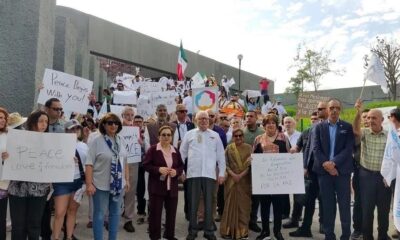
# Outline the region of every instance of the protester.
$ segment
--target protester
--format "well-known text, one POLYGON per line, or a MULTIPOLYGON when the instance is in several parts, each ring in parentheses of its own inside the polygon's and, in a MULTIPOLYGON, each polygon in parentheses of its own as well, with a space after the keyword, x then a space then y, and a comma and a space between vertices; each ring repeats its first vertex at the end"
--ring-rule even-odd
POLYGON ((225 152, 226 160, 227 178, 224 185, 225 193, 225 204, 220 227, 220 233, 223 238, 238 239, 248 238, 248 228, 250 219, 251 203, 251 184, 250 163, 252 150, 252 146, 244 142, 244 133, 242 129, 233 130, 233 138, 234 143, 229 144, 225 152))
MULTIPOLYGON (((11 181, 8 190, 10 205, 10 212, 12 224, 12 239, 39 239, 41 232, 41 226, 42 216, 45 208, 47 196, 50 191, 50 183, 42 183, 23 181, 11 181)), ((45 132, 49 132, 49 117, 44 111, 35 111, 28 116, 27 123, 27 131, 45 132)), ((2 157, 4 161, 3 154, 2 157)))
POLYGON ((93 196, 93 231, 95 240, 103 240, 103 231, 104 215, 108 212, 109 234, 108 239, 114 240, 117 239, 118 227, 120 216, 120 208, 122 200, 124 186, 129 190, 129 169, 126 165, 126 154, 125 149, 122 144, 122 139, 118 134, 122 128, 122 124, 118 116, 112 113, 107 113, 100 121, 99 126, 100 134, 96 136, 89 144, 89 150, 86 163, 86 180, 87 192, 89 196, 93 196))
POLYGON ((168 113, 166 105, 162 104, 159 104, 156 109, 157 121, 153 123, 149 123, 147 126, 148 133, 149 135, 150 145, 154 145, 154 144, 158 143, 159 139, 158 136, 158 132, 159 128, 165 125, 166 125, 170 126, 175 132, 176 126, 174 123, 169 123, 167 117, 168 117, 168 113))
POLYGON ((259 86, 261 94, 263 97, 264 103, 267 103, 269 100, 268 90, 269 86, 269 81, 265 78, 264 78, 259 81, 259 86))
MULTIPOLYGON (((254 145, 254 153, 285 153, 289 152, 290 146, 289 140, 283 133, 278 130, 279 120, 277 116, 272 114, 268 114, 263 120, 263 125, 265 133, 257 137, 256 137, 254 145)), ((255 239, 261 240, 266 238, 270 236, 269 220, 271 202, 273 207, 274 223, 273 231, 274 235, 277 240, 282 240, 284 239, 281 233, 283 202, 286 195, 265 195, 258 195, 261 207, 262 229, 261 234, 255 239)))
POLYGON ((208 128, 209 122, 208 112, 200 111, 196 114, 197 128, 190 131, 186 134, 180 148, 182 159, 187 159, 187 171, 186 175, 187 179, 189 197, 189 233, 186 239, 191 240, 196 239, 198 230, 197 217, 197 213, 199 202, 200 194, 203 194, 205 210, 204 223, 204 237, 209 240, 216 239, 213 229, 213 222, 212 197, 215 190, 216 178, 216 167, 218 162, 219 174, 217 180, 220 185, 224 182, 225 168, 225 162, 223 146, 218 134, 208 128))
MULTIPOLYGON (((7 189, 10 181, 2 180, 0 182, 0 239, 6 239, 7 212, 8 198, 7 193, 7 189)), ((8 154, 6 150, 7 132, 7 128, 9 115, 6 109, 0 107, 0 151, 1 155, 2 163, 8 158, 8 154)))
MULTIPOLYGON (((355 145, 353 154, 354 160, 354 171, 352 177, 352 185, 354 197, 353 208, 353 217, 352 215, 353 223, 353 231, 350 237, 355 240, 362 239, 362 218, 363 220, 362 211, 361 199, 360 188, 360 182, 359 171, 360 167, 361 147, 361 138, 355 137, 355 145)), ((368 128, 369 126, 367 116, 370 109, 363 109, 361 115, 361 128, 368 128)))
POLYGON ((341 239, 349 239, 350 235, 351 214, 350 207, 350 176, 353 169, 352 152, 354 145, 354 136, 352 126, 348 123, 339 119, 341 108, 340 100, 333 99, 328 102, 328 120, 316 125, 312 135, 313 141, 314 163, 313 170, 318 174, 318 178, 323 206, 323 223, 325 235, 325 240, 336 239, 334 231, 336 211, 336 204, 339 203, 340 218, 342 229, 342 234, 341 239))
MULTIPOLYGON (((307 140, 303 141, 305 142, 305 146, 303 143, 303 161, 304 174, 305 178, 308 183, 308 187, 306 189, 304 214, 304 218, 301 226, 295 231, 288 234, 292 237, 312 237, 311 228, 313 217, 315 210, 316 198, 320 199, 319 197, 320 187, 319 189, 318 177, 317 173, 313 169, 314 162, 315 157, 313 152, 314 144, 313 132, 315 127, 320 121, 324 121, 328 118, 327 111, 327 102, 319 102, 317 106, 317 118, 313 117, 313 124, 308 132, 307 140)), ((319 222, 320 224, 319 229, 319 233, 323 234, 323 202, 319 200, 319 215, 320 213, 319 222)), ((297 146, 302 145, 302 144, 296 144, 296 150, 293 152, 301 151, 297 146)))
POLYGON ((192 89, 189 89, 188 92, 188 96, 184 97, 184 98, 182 102, 184 106, 185 104, 185 106, 188 111, 188 115, 191 120, 193 116, 193 102, 192 93, 192 89))
MULTIPOLYGON (((245 124, 247 125, 243 128, 244 138, 244 142, 252 146, 254 144, 256 137, 264 133, 265 132, 263 128, 258 126, 257 125, 257 116, 256 112, 252 111, 248 111, 246 114, 245 124)), ((249 229, 255 232, 261 232, 261 228, 257 225, 257 215, 259 207, 259 199, 257 195, 252 195, 251 198, 251 209, 249 225, 249 229)))
POLYGON ((296 122, 294 118, 289 116, 288 116, 284 118, 283 123, 284 121, 285 134, 288 138, 290 142, 291 146, 295 146, 301 134, 300 132, 296 130, 296 122))
POLYGON ((171 145, 172 142, 173 132, 172 128, 168 126, 164 126, 159 129, 159 136, 160 140, 157 144, 152 146, 147 152, 143 164, 144 169, 149 173, 149 180, 148 185, 150 210, 149 217, 149 237, 153 240, 161 239, 161 222, 162 210, 165 205, 166 220, 165 231, 162 239, 175 240, 175 223, 178 200, 178 177, 182 174, 183 168, 183 163, 179 151, 171 145))
POLYGON ((54 191, 53 194, 55 206, 53 229, 53 239, 60 239, 60 235, 64 222, 64 218, 66 215, 66 234, 65 239, 73 239, 73 235, 77 213, 80 203, 74 199, 75 193, 77 190, 81 189, 85 180, 85 176, 83 167, 85 163, 88 149, 87 145, 84 143, 79 141, 80 136, 82 133, 82 127, 77 120, 73 119, 74 120, 67 121, 64 125, 66 133, 74 133, 77 137, 77 142, 75 156, 74 160, 75 162, 74 182, 57 183, 53 183, 53 187, 54 191))
POLYGON ((360 139, 361 143, 361 153, 359 174, 362 211, 363 217, 362 234, 364 240, 373 240, 373 226, 375 206, 377 207, 378 213, 378 239, 383 240, 390 239, 387 233, 389 225, 389 216, 391 200, 391 194, 390 183, 387 184, 380 172, 386 144, 387 138, 387 131, 383 129, 382 124, 384 119, 381 111, 377 109, 372 109, 368 112, 367 117, 369 125, 369 128, 361 128, 361 115, 362 103, 360 99, 355 102, 356 114, 353 125, 354 134, 356 138, 360 139))
POLYGON ((24 130, 23 125, 27 120, 27 118, 26 117, 22 117, 18 112, 12 112, 14 113, 10 113, 8 117, 8 122, 7 122, 9 130, 10 129, 17 129, 24 130))

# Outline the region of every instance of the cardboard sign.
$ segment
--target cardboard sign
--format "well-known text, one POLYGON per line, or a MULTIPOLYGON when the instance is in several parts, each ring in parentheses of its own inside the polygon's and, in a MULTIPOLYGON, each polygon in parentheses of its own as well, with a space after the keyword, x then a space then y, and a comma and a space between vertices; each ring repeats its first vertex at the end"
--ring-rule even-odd
POLYGON ((60 182, 72 182, 74 178, 75 168, 75 163, 74 159, 76 147, 76 134, 56 133, 43 133, 31 131, 23 131, 10 129, 7 138, 7 151, 9 154, 9 159, 5 160, 2 179, 11 180, 37 182, 47 183, 60 182))
POLYGON ((150 117, 155 114, 155 110, 153 107, 153 105, 150 100, 150 97, 145 95, 140 95, 137 102, 137 114, 141 116, 146 120, 150 117))
POLYGON ((43 83, 43 89, 41 89, 38 98, 38 103, 42 104, 44 105, 47 100, 51 98, 58 98, 61 102, 62 106, 65 111, 76 112, 86 114, 89 103, 89 99, 88 96, 92 93, 93 82, 83 78, 50 69, 46 69, 44 74, 43 83))
POLYGON ((252 154, 252 165, 251 169, 252 173, 252 188, 253 194, 298 194, 305 193, 304 179, 303 160, 302 153, 297 153, 293 154, 287 153, 275 153, 271 154, 265 153, 267 154, 252 154))
POLYGON ((318 103, 321 101, 327 101, 331 98, 329 97, 316 95, 314 94, 303 93, 299 95, 298 100, 297 110, 296 117, 299 118, 305 117, 308 118, 312 115, 311 114, 317 110, 318 103))
POLYGON ((141 150, 141 146, 138 141, 138 140, 140 136, 140 128, 136 127, 123 126, 122 129, 118 135, 122 137, 124 140, 124 144, 127 154, 127 163, 136 163, 141 162, 141 154, 142 154, 141 150))
POLYGON ((137 101, 137 95, 136 91, 114 91, 113 94, 113 103, 116 104, 125 104, 136 105, 137 101))
POLYGON ((170 113, 175 112, 176 108, 176 105, 175 98, 177 95, 178 94, 174 91, 167 91, 163 92, 151 93, 151 102, 153 106, 154 111, 153 113, 155 113, 155 111, 158 105, 161 104, 163 104, 168 107, 167 108, 168 113, 170 113))
POLYGON ((218 109, 217 108, 218 92, 218 88, 214 87, 207 87, 205 88, 197 88, 193 89, 192 95, 193 99, 193 112, 196 113, 199 111, 204 111, 210 109, 212 109, 215 113, 218 109))
POLYGON ((157 92, 162 92, 162 84, 158 82, 142 82, 140 86, 140 92, 141 94, 145 94, 157 92))

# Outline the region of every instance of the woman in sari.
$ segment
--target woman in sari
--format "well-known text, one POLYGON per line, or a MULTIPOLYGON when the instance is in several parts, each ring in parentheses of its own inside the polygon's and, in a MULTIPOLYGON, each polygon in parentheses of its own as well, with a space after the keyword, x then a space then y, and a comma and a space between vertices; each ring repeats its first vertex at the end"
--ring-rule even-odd
POLYGON ((225 153, 226 157, 226 167, 228 176, 225 182, 225 205, 220 227, 220 233, 223 238, 232 239, 248 239, 248 227, 250 218, 251 204, 251 177, 249 173, 250 161, 250 156, 252 152, 252 148, 251 145, 244 143, 244 132, 240 129, 233 130, 233 143, 227 146, 225 153))

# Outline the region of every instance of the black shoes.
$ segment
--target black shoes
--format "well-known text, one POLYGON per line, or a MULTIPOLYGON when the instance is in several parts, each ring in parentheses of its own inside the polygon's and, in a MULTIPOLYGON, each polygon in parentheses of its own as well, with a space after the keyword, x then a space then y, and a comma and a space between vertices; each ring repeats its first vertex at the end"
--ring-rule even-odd
POLYGON ((132 221, 129 221, 125 223, 123 227, 126 231, 131 233, 135 232, 135 229, 132 223, 132 221))
POLYGON ((195 240, 197 236, 198 235, 192 234, 189 233, 186 238, 186 240, 195 240))
POLYGON ((257 233, 261 232, 262 229, 256 224, 258 223, 250 223, 249 225, 249 229, 254 232, 258 232, 257 233))
POLYGON ((298 228, 296 231, 292 232, 291 232, 288 234, 292 237, 301 237, 312 238, 312 235, 311 230, 307 230, 302 228, 298 228))
POLYGON ((260 235, 256 237, 256 240, 269 240, 271 239, 270 235, 271 234, 265 231, 262 231, 260 235))
POLYGON ((276 240, 284 240, 283 236, 282 236, 281 232, 277 232, 279 233, 274 234, 276 240))
POLYGON ((298 228, 299 226, 299 222, 294 220, 291 218, 289 221, 282 225, 282 227, 286 229, 291 228, 298 228))
POLYGON ((207 235, 205 234, 202 236, 208 240, 217 240, 216 236, 213 234, 208 235, 207 233, 207 235))

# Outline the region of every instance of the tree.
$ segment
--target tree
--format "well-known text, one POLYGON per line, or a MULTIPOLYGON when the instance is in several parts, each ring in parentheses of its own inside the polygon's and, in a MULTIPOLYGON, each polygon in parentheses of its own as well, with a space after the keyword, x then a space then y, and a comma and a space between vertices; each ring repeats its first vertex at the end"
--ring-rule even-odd
MULTIPOLYGON (((296 81, 292 81, 292 83, 297 82, 301 82, 301 93, 304 89, 303 85, 305 81, 307 83, 312 83, 314 87, 314 91, 318 90, 321 84, 320 81, 325 75, 329 73, 333 73, 341 76, 344 70, 336 70, 332 69, 331 65, 336 61, 330 58, 330 51, 323 49, 317 51, 309 48, 303 44, 299 44, 296 57, 294 59, 294 63, 291 67, 297 68, 297 74, 295 78, 300 78, 296 81)), ((291 89, 290 86, 287 90, 291 89)), ((292 85, 293 89, 294 85, 292 85)))
MULTIPOLYGON (((400 78, 400 44, 393 40, 389 41, 385 39, 377 36, 375 45, 371 47, 371 52, 376 53, 383 65, 388 89, 389 89, 390 99, 395 101, 397 97, 396 85, 400 78)), ((365 65, 368 66, 368 61, 365 65)), ((369 59, 366 56, 365 59, 369 59)))
POLYGON ((290 85, 291 86, 286 88, 285 92, 291 93, 295 94, 296 98, 298 98, 299 94, 303 92, 304 88, 304 76, 305 72, 300 70, 297 70, 297 75, 289 80, 290 85))

